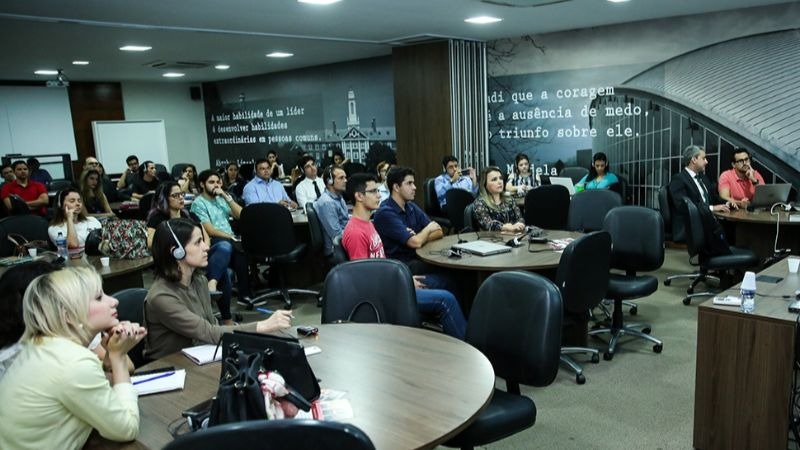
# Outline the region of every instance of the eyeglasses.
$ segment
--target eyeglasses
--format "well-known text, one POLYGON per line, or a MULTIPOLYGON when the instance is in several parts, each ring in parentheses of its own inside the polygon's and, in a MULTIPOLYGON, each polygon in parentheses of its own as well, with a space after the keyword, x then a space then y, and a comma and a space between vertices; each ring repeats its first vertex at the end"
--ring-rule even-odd
POLYGON ((178 193, 174 193, 170 194, 170 197, 174 199, 181 199, 185 197, 185 193, 181 192, 176 192, 178 193))
POLYGON ((735 160, 735 163, 740 164, 745 164, 750 162, 750 158, 748 157, 746 157, 741 159, 735 160))

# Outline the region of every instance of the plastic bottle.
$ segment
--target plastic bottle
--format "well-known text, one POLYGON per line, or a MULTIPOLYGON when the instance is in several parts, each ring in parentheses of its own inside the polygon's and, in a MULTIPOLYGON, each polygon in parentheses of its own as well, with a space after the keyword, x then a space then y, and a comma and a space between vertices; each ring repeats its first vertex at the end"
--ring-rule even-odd
POLYGON ((756 285, 755 272, 746 272, 740 287, 740 293, 742 301, 741 306, 741 311, 745 313, 752 313, 755 308, 756 285))
POLYGON ((67 242, 62 232, 59 232, 56 239, 57 252, 59 256, 65 259, 69 259, 69 255, 67 246, 67 242))

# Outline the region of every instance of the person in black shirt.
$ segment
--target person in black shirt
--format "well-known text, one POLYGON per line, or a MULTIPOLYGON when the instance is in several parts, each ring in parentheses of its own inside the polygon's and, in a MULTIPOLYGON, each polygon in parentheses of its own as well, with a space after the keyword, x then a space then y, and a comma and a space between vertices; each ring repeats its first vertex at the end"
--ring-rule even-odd
POLYGON ((141 197, 150 192, 154 192, 160 183, 157 177, 155 164, 151 161, 145 161, 140 167, 138 176, 132 179, 133 185, 132 199, 140 200, 141 197))

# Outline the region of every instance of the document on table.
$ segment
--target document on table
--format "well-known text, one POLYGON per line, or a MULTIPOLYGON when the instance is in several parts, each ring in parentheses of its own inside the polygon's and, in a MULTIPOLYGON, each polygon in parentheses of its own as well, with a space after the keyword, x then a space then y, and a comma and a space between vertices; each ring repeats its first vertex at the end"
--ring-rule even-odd
POLYGON ((135 375, 131 377, 131 382, 140 396, 156 393, 183 389, 186 376, 186 371, 182 369, 163 373, 153 373, 142 375, 135 375))
POLYGON ((185 348, 181 350, 182 353, 198 365, 204 365, 216 361, 220 361, 222 357, 222 348, 218 348, 216 345, 207 344, 185 348))

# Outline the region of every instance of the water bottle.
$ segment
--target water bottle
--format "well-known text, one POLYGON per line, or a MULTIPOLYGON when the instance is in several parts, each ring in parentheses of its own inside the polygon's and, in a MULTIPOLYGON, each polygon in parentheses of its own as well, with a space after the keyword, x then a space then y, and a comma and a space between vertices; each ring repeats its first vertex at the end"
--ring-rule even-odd
POLYGON ((57 236, 56 241, 57 251, 58 255, 66 260, 69 259, 69 255, 67 246, 67 242, 62 232, 59 232, 57 236))
POLYGON ((753 313, 755 306, 756 286, 755 273, 749 271, 745 273, 740 289, 741 301, 741 311, 745 313, 753 313))

